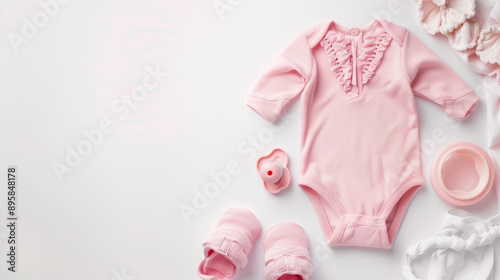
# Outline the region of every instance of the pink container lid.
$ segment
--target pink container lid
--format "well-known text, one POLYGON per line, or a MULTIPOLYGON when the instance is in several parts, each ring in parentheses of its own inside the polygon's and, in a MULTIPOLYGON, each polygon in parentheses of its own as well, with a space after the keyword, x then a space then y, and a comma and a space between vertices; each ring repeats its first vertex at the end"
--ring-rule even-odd
POLYGON ((457 142, 445 148, 438 156, 434 162, 431 172, 431 182, 433 187, 439 196, 448 203, 459 206, 467 206, 476 203, 486 196, 492 187, 494 179, 494 169, 492 161, 486 152, 480 147, 472 143, 466 142, 457 142))

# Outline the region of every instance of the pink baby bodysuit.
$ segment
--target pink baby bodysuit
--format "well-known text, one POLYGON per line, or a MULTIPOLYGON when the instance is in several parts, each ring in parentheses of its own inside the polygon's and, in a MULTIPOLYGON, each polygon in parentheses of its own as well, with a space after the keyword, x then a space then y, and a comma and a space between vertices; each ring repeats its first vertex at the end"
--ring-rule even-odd
POLYGON ((301 116, 300 166, 301 174, 298 183, 310 200, 318 217, 323 233, 328 243, 333 246, 356 246, 390 248, 412 196, 424 182, 421 172, 420 148, 417 115, 414 95, 428 99, 443 107, 448 114, 458 119, 464 119, 473 110, 478 99, 472 89, 455 74, 448 66, 403 27, 384 20, 376 20, 363 28, 346 28, 332 21, 316 25, 301 33, 281 54, 259 81, 247 100, 247 104, 268 121, 274 120, 286 105, 300 96, 301 116))

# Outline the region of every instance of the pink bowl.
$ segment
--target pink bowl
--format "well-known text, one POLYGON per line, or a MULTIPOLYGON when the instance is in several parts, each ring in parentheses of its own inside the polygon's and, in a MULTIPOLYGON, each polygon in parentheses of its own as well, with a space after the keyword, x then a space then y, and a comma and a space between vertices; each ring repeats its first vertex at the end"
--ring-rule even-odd
POLYGON ((438 156, 435 161, 431 170, 431 182, 436 192, 442 199, 451 204, 459 206, 466 206, 476 203, 486 196, 492 187, 494 179, 494 171, 492 161, 486 152, 481 148, 473 143, 463 142, 457 142, 445 148, 438 156))

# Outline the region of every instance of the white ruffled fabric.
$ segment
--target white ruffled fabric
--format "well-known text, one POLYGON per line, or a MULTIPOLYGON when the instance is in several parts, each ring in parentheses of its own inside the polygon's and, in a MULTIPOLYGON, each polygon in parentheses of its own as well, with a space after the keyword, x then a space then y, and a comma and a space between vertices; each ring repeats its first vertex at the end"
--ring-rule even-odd
POLYGON ((476 217, 470 216, 467 212, 458 210, 452 210, 445 215, 443 222, 436 236, 426 239, 415 244, 406 251, 402 266, 403 277, 407 280, 415 280, 426 279, 430 280, 453 279, 463 279, 486 280, 490 279, 495 272, 495 265, 498 261, 498 257, 495 252, 495 247, 500 245, 497 241, 500 236, 500 214, 485 220, 476 217), (425 278, 414 271, 413 264, 417 259, 425 258, 430 256, 430 267, 425 278))
POLYGON ((453 49, 460 51, 465 51, 476 47, 478 38, 481 31, 479 25, 476 21, 471 19, 465 22, 455 29, 455 32, 450 33, 447 35, 449 42, 453 49))
POLYGON ((489 26, 482 30, 479 36, 476 53, 478 54, 482 62, 486 63, 495 64, 500 64, 500 23, 495 25, 489 26))
POLYGON ((438 33, 447 34, 452 32, 467 20, 471 18, 475 15, 475 0, 418 0, 417 5, 418 19, 424 29, 430 34, 434 35, 438 33))
POLYGON ((470 63, 481 63, 486 65, 481 66, 473 65, 474 70, 481 69, 478 73, 489 76, 496 76, 500 84, 500 75, 497 67, 500 67, 500 0, 495 4, 490 2, 480 4, 487 7, 493 4, 491 8, 490 14, 479 14, 476 10, 476 0, 416 0, 417 4, 418 20, 425 31, 431 35, 440 34, 445 35, 453 49, 458 52, 466 53, 466 60, 470 63))

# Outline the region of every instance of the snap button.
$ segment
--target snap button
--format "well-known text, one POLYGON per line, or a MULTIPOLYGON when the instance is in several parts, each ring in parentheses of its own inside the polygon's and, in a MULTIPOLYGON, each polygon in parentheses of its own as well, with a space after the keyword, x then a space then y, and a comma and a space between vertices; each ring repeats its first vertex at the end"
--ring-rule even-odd
POLYGON ((344 217, 344 221, 347 222, 349 221, 349 217, 344 217))
POLYGON ((350 32, 351 35, 355 36, 359 34, 359 29, 357 28, 352 28, 350 32))
POLYGON ((378 220, 377 223, 377 225, 382 226, 383 226, 384 222, 382 220, 378 220))
POLYGON ((362 217, 358 220, 362 223, 364 223, 366 219, 363 217, 362 217))

